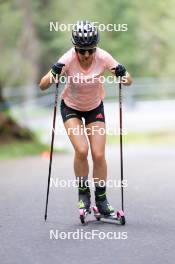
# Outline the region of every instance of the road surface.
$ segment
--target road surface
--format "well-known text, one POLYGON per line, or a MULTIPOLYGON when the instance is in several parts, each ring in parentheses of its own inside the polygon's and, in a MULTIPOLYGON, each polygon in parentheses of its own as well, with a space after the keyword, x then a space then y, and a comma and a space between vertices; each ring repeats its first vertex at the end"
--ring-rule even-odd
MULTIPOLYGON (((77 203, 77 190, 73 187, 51 187, 49 200, 48 221, 44 223, 44 213, 48 166, 48 159, 40 157, 28 157, 17 160, 0 161, 0 264, 59 264, 92 263, 147 264, 173 264, 175 257, 175 193, 174 189, 175 179, 174 175, 175 167, 175 150, 170 147, 138 146, 126 146, 124 150, 124 176, 129 186, 125 190, 125 209, 127 224, 123 226, 95 221, 93 215, 89 215, 89 225, 81 226, 78 216, 77 203), (92 239, 92 232, 98 234, 92 239), (86 234, 90 234, 90 239, 85 238, 86 234)), ((54 157, 52 175, 54 179, 61 179, 68 183, 68 180, 73 179, 72 154, 58 155, 54 157)), ((107 149, 108 172, 110 179, 115 180, 120 178, 119 167, 119 148, 114 146, 107 149)), ((120 188, 108 188, 108 198, 115 208, 120 208, 120 188)))

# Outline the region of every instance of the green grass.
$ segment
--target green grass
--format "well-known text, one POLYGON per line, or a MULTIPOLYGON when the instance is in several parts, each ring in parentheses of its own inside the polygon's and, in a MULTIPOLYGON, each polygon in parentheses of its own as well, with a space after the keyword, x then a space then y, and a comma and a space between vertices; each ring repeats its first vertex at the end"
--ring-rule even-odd
MULTIPOLYGON (((22 157, 27 156, 39 155, 46 151, 46 152, 50 151, 50 146, 48 145, 43 144, 36 140, 32 142, 19 142, 17 141, 6 144, 1 144, 0 149, 0 160, 8 159, 13 158, 18 158, 22 157)), ((54 149, 54 152, 58 153, 59 152, 64 153, 66 152, 62 149, 54 149)))
MULTIPOLYGON (((123 142, 126 144, 151 144, 168 145, 175 146, 175 133, 171 132, 158 132, 156 133, 130 133, 126 135, 123 135, 123 142)), ((119 140, 120 140, 118 135, 116 136, 112 135, 108 135, 107 138, 107 143, 108 145, 119 144, 119 140)))
MULTIPOLYGON (((19 158, 26 156, 40 155, 44 152, 49 152, 50 150, 50 145, 46 145, 41 143, 37 140, 32 141, 34 142, 15 141, 10 143, 0 145, 0 160, 19 158)), ((123 140, 124 144, 150 144, 175 146, 175 133, 159 132, 161 133, 148 133, 150 134, 142 133, 130 133, 126 135, 123 135, 123 140)), ((111 136, 107 136, 107 144, 110 145, 119 144, 119 138, 118 134, 117 136, 109 135, 111 136)), ((59 153, 66 153, 66 151, 62 149, 54 149, 54 152, 59 153)))

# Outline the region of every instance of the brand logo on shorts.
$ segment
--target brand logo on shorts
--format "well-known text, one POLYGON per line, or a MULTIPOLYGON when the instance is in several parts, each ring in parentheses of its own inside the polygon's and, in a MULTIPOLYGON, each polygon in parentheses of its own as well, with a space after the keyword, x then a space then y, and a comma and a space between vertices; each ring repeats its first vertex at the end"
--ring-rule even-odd
POLYGON ((71 113, 73 114, 67 114, 66 117, 72 116, 76 116, 76 113, 71 113))
POLYGON ((96 115, 96 118, 103 119, 103 117, 104 119, 103 114, 100 113, 96 115))

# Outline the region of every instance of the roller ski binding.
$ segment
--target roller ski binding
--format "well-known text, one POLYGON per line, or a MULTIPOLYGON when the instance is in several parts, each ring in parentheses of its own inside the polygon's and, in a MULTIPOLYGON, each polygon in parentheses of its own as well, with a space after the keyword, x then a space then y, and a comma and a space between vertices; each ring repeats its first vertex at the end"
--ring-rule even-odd
POLYGON ((116 212, 116 213, 114 212, 109 215, 105 215, 100 213, 98 208, 99 207, 95 206, 93 208, 94 215, 97 221, 100 221, 101 219, 105 221, 105 220, 116 223, 117 224, 125 225, 125 219, 124 212, 121 210, 116 212))
POLYGON ((96 200, 96 206, 93 207, 93 209, 94 215, 97 221, 100 221, 101 219, 105 221, 105 220, 119 224, 118 223, 122 224, 120 225, 125 225, 125 218, 123 210, 115 212, 113 207, 108 203, 107 199, 103 199, 105 200, 96 200))

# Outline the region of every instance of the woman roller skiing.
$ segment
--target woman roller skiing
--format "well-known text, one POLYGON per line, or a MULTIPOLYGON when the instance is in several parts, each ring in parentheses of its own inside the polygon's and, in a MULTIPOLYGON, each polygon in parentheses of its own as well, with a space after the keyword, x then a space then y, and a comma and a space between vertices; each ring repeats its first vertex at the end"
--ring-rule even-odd
POLYGON ((106 134, 98 131, 105 131, 105 118, 103 102, 104 96, 104 90, 98 78, 107 70, 118 77, 123 77, 120 82, 126 85, 130 85, 132 81, 130 74, 126 71, 125 67, 117 62, 109 53, 97 46, 99 42, 99 33, 97 28, 91 23, 87 21, 79 21, 73 26, 72 33, 72 39, 73 47, 69 50, 53 65, 51 69, 40 81, 40 88, 43 90, 47 89, 55 80, 55 75, 63 75, 67 76, 68 80, 61 95, 61 113, 65 128, 75 151, 74 156, 74 168, 75 176, 78 181, 78 189, 79 209, 84 212, 84 216, 90 211, 91 199, 90 188, 88 182, 89 169, 88 160, 89 144, 93 162, 93 176, 95 184, 95 202, 100 214, 106 216, 110 216, 115 211, 108 201, 106 191, 106 185, 100 182, 106 183, 107 177, 107 166, 105 158, 105 154, 106 134), (74 133, 75 128, 79 128, 80 134, 74 133), (87 134, 85 130, 89 132, 87 134))

